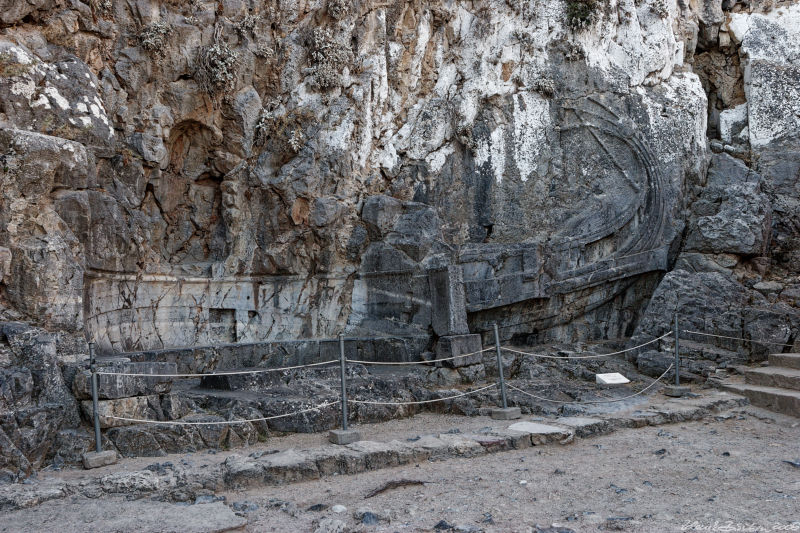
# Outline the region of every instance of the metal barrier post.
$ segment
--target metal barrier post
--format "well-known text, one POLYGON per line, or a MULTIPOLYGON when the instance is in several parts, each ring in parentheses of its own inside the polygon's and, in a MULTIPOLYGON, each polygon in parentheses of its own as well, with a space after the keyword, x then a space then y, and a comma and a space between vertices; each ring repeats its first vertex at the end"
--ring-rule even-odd
POLYGON ((679 350, 679 323, 678 312, 676 311, 674 315, 674 352, 675 359, 673 364, 675 371, 675 385, 665 385, 664 390, 664 394, 671 397, 681 397, 690 393, 691 391, 689 387, 680 385, 679 367, 680 363, 679 350))
POLYGON ((679 336, 678 315, 677 311, 674 316, 674 324, 675 344, 674 348, 675 352, 675 385, 680 387, 679 368, 680 361, 679 356, 679 336))
POLYGON ((335 444, 344 445, 361 440, 359 431, 348 428, 347 388, 346 383, 346 365, 347 361, 345 355, 344 333, 338 335, 339 344, 340 364, 341 386, 341 398, 342 430, 331 430, 329 433, 329 441, 335 444))
POLYGON ((102 449, 100 429, 100 424, 98 410, 98 386, 97 369, 95 357, 95 343, 91 342, 89 346, 91 381, 92 404, 96 452, 100 452, 102 449))
POLYGON ((502 405, 502 409, 507 409, 507 399, 501 356, 501 352, 498 327, 496 322, 494 325, 495 348, 496 354, 496 362, 498 371, 502 405))
POLYGON ((339 342, 340 362, 341 384, 341 399, 342 421, 342 429, 347 432, 348 429, 348 415, 347 402, 346 379, 346 364, 345 353, 344 336, 342 332, 338 336, 339 342))
POLYGON ((495 348, 496 354, 496 362, 498 371, 502 406, 501 408, 493 409, 490 414, 493 419, 506 420, 517 419, 521 417, 521 410, 518 406, 509 408, 507 404, 506 388, 505 383, 502 365, 500 340, 499 337, 499 329, 497 323, 494 323, 495 348))

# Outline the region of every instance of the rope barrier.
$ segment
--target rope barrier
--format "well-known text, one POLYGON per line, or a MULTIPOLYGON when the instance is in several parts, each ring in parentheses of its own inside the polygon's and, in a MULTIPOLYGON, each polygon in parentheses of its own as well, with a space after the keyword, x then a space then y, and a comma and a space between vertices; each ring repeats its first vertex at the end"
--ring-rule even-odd
POLYGON ((721 335, 713 334, 688 330, 681 330, 682 333, 701 335, 704 336, 722 338, 736 340, 744 342, 775 345, 787 347, 792 347, 794 344, 782 343, 768 341, 748 339, 737 337, 721 335))
POLYGON ((215 376, 238 375, 263 373, 284 371, 296 369, 320 366, 340 362, 337 360, 331 360, 322 362, 278 368, 270 368, 236 371, 226 371, 210 373, 165 374, 128 373, 122 372, 114 372, 96 371, 97 375, 111 375, 124 376, 147 377, 202 377, 215 376))
POLYGON ((180 421, 161 421, 112 416, 105 416, 105 418, 140 423, 146 423, 160 425, 173 425, 188 426, 211 425, 231 425, 265 421, 277 419, 301 414, 313 411, 317 411, 323 408, 338 404, 340 402, 336 401, 321 404, 314 407, 286 414, 250 419, 226 421, 194 422, 180 421))
POLYGON ((484 387, 470 391, 443 398, 428 400, 404 402, 385 402, 375 401, 357 400, 349 399, 348 402, 355 403, 373 405, 414 405, 431 403, 450 400, 456 398, 466 396, 480 392, 496 386, 494 383, 484 387))
POLYGON ((594 359, 607 357, 624 353, 635 350, 656 342, 672 334, 674 331, 670 331, 661 336, 634 347, 619 351, 605 354, 601 354, 586 356, 576 356, 572 357, 566 356, 554 356, 516 350, 505 347, 501 347, 501 349, 512 353, 550 359, 574 360, 583 359, 594 359))
POLYGON ((443 361, 447 361, 470 356, 494 350, 494 348, 490 347, 475 352, 444 358, 429 360, 406 362, 380 362, 346 359, 346 362, 369 365, 410 365, 429 364, 443 361))
POLYGON ((674 364, 670 364, 670 366, 657 378, 653 382, 643 389, 631 395, 611 400, 585 401, 586 402, 573 401, 569 402, 565 401, 554 400, 538 396, 530 393, 512 385, 508 384, 508 387, 527 396, 543 401, 560 404, 600 404, 620 402, 637 396, 642 394, 659 382, 673 368, 674 364))

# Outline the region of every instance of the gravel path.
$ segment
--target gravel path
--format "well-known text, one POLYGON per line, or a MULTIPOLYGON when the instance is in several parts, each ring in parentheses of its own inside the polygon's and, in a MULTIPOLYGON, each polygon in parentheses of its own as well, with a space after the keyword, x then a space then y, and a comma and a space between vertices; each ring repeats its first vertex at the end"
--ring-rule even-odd
MULTIPOLYGON (((688 530, 703 531, 800 531, 800 469, 785 461, 800 461, 800 421, 752 407, 731 410, 701 421, 619 430, 608 435, 577 439, 569 445, 553 444, 468 458, 447 459, 287 485, 218 493, 193 506, 102 494, 90 499, 80 494, 7 513, 0 520, 0 533, 38 532, 43 530, 86 531, 211 532, 243 527, 241 517, 248 519, 243 531, 342 533, 346 531, 437 531, 509 531, 513 532, 600 531, 665 532, 688 530), (425 482, 391 489, 367 499, 369 493, 399 479, 425 482)), ((365 437, 378 440, 405 439, 428 433, 473 431, 491 423, 489 419, 429 414, 362 427, 365 437)), ((272 449, 312 447, 324 442, 324 434, 274 438, 261 446, 272 449)), ((134 471, 154 462, 153 458, 141 458, 106 467, 105 472, 134 471)), ((200 470, 209 464, 232 452, 195 454, 192 459, 200 470)), ((42 474, 77 479, 84 471, 42 474)))
POLYGON ((721 532, 729 522, 770 531, 776 526, 800 531, 800 470, 782 461, 800 459, 800 424, 798 420, 750 407, 728 413, 714 421, 622 430, 609 435, 579 440, 568 446, 551 445, 467 459, 428 463, 267 489, 225 494, 229 503, 247 501, 260 506, 248 515, 247 531, 313 531, 321 524, 334 532, 337 519, 353 529, 367 531, 430 531, 442 520, 465 531, 534 531, 537 524, 544 528, 554 525, 578 531, 617 530, 637 532, 680 531, 684 525, 711 526, 717 523, 721 532), (426 485, 396 488, 366 500, 364 496, 388 481, 403 479, 424 480, 426 485), (368 509, 379 518, 390 517, 392 522, 364 526, 353 515, 359 510, 368 509), (321 512, 306 510, 316 504, 330 506, 321 512), (331 507, 344 505, 348 511, 335 514, 331 507))

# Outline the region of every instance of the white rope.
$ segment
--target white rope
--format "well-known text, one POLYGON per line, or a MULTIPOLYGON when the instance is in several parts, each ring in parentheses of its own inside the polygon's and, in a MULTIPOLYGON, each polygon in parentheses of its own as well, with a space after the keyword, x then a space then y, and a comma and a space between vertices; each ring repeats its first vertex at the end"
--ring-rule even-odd
POLYGON ((356 400, 348 399, 348 403, 353 403, 375 405, 411 405, 424 404, 444 401, 477 393, 496 386, 494 383, 484 387, 444 398, 420 401, 402 402, 384 402, 376 401, 356 400))
POLYGON ((112 372, 98 371, 97 375, 112 375, 125 376, 148 377, 206 377, 251 374, 285 371, 289 370, 319 366, 340 362, 337 360, 330 360, 328 361, 287 367, 275 368, 269 368, 249 370, 235 371, 226 371, 210 373, 167 374, 126 373, 122 372, 112 372))
POLYGON ((620 354, 639 349, 640 348, 656 342, 672 334, 674 331, 670 331, 661 336, 634 347, 615 352, 586 356, 576 356, 572 357, 566 356, 554 356, 516 350, 505 347, 501 347, 501 349, 518 354, 550 359, 574 360, 581 359, 594 359, 607 357, 620 354))
POLYGON ((792 347, 793 344, 784 343, 780 343, 768 341, 756 340, 730 336, 719 335, 700 332, 687 330, 681 330, 682 333, 695 334, 704 336, 722 338, 736 340, 744 342, 756 343, 763 344, 769 344, 787 347, 792 347))
POLYGON ((553 403, 564 404, 573 404, 577 403, 582 404, 599 404, 620 402, 640 395, 652 387, 662 379, 672 369, 674 365, 670 363, 670 366, 657 378, 645 388, 631 395, 611 400, 585 401, 586 402, 574 401, 562 401, 549 399, 532 394, 507 383, 506 385, 510 388, 515 390, 525 395, 536 399, 553 403))
POLYGON ((162 425, 199 426, 200 425, 230 425, 265 421, 292 416, 318 410, 339 403, 339 401, 320 404, 314 407, 286 414, 243 420, 220 421, 200 422, 174 421, 161 421, 112 416, 107 416, 99 415, 105 418, 132 422, 162 425))
POLYGON ((355 363, 369 365, 410 365, 429 364, 443 361, 447 361, 483 353, 494 349, 492 346, 475 352, 444 358, 431 360, 427 360, 407 362, 378 362, 359 360, 353 360, 347 359, 346 362, 351 363, 355 363))

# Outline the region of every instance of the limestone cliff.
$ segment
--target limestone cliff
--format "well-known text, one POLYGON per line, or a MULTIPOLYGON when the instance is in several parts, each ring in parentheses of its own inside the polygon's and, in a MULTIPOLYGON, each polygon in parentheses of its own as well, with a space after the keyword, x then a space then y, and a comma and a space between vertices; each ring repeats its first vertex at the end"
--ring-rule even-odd
MULTIPOLYGON (((665 331, 676 308, 697 328, 797 342, 800 298, 800 3, 663 0, 466 1, 276 0, 0 0, 0 319, 7 322, 0 337, 0 408, 11 414, 0 440, 27 423, 11 420, 22 407, 52 405, 45 388, 67 386, 58 367, 83 359, 89 337, 105 352, 330 337, 338 334, 396 336, 417 356, 445 335, 485 331, 496 320, 505 339, 536 341, 642 337, 665 331), (44 339, 32 350, 25 324, 44 339)), ((67 401, 66 415, 47 426, 50 433, 75 423, 78 409, 67 401)), ((762 356, 765 347, 727 347, 739 357, 762 356)), ((49 453, 33 451, 21 454, 41 462, 49 453)))

